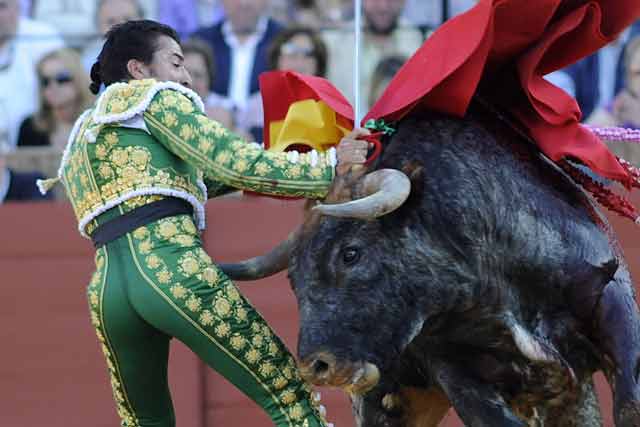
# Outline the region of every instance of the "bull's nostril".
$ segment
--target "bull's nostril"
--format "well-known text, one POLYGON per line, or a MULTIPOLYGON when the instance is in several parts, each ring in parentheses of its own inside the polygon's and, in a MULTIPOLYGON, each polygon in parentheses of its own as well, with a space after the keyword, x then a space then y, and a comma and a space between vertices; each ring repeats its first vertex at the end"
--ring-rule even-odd
POLYGON ((329 364, 321 360, 315 360, 312 365, 312 370, 315 376, 318 377, 322 377, 326 375, 328 373, 329 369, 329 364))

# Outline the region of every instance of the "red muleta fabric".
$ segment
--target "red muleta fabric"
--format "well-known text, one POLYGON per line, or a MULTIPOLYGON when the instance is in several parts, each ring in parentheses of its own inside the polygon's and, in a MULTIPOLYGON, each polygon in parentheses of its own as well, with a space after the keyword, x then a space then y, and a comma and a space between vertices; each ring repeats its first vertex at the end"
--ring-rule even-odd
MULTIPOLYGON (((383 119, 387 122, 397 121, 414 109, 427 109, 463 117, 475 93, 480 91, 483 98, 499 110, 510 113, 535 142, 543 153, 564 169, 573 167, 565 160, 577 159, 603 177, 622 183, 628 189, 639 185, 640 179, 623 166, 598 137, 580 124, 581 112, 575 100, 562 90, 544 79, 544 75, 567 66, 603 47, 617 37, 619 33, 640 17, 640 0, 480 0, 475 7, 443 24, 416 52, 398 72, 379 99, 361 122, 362 127, 369 119, 383 119)), ((267 74, 261 81, 265 111, 265 123, 283 119, 290 104, 302 99, 322 99, 343 119, 353 123, 353 109, 338 90, 324 79, 280 71, 267 74)), ((602 205, 640 224, 640 215, 624 198, 604 186, 586 185, 591 179, 578 169, 571 173, 602 205)), ((268 147, 268 126, 265 126, 265 140, 268 147)))
POLYGON ((373 118, 394 121, 401 118, 414 108, 426 108, 458 116, 463 116, 480 82, 493 76, 505 76, 489 87, 493 93, 483 92, 483 96, 514 115, 526 129, 542 151, 556 162, 566 157, 578 159, 602 176, 621 182, 629 188, 633 179, 608 149, 596 136, 579 124, 581 113, 576 101, 563 91, 545 80, 543 75, 562 68, 592 53, 616 38, 621 31, 640 17, 640 0, 481 0, 474 8, 446 23, 434 33, 401 69, 363 121, 373 118))

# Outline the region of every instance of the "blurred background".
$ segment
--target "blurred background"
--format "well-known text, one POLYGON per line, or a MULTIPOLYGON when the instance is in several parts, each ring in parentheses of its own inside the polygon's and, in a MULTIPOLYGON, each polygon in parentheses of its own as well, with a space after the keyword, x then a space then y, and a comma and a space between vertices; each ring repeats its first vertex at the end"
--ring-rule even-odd
MULTIPOLYGON (((204 99, 208 115, 249 140, 262 142, 263 114, 257 76, 265 70, 288 69, 328 78, 353 103, 353 0, 0 0, 0 302, 0 426, 16 427, 53 426, 114 426, 118 424, 105 365, 89 321, 84 294, 93 265, 92 245, 78 236, 75 221, 60 188, 45 198, 35 188, 35 179, 54 176, 75 118, 95 100, 88 90, 88 72, 101 49, 104 35, 114 24, 144 17, 172 25, 183 38, 186 64, 193 78, 193 89, 204 99)), ((360 84, 361 110, 366 112, 401 66, 439 25, 476 4, 474 0, 363 0, 364 21, 360 84)), ((586 124, 640 128, 640 21, 600 51, 567 68, 546 77, 578 99, 586 124)), ((171 378, 179 426, 269 426, 269 421, 257 408, 177 343, 172 352, 171 378)), ((216 260, 233 260, 260 254, 284 237, 300 220, 300 203, 253 200, 209 201, 216 205, 205 236, 206 247, 216 260), (273 227, 262 227, 266 217, 273 227)), ((295 302, 283 275, 254 284, 241 285, 241 289, 267 318, 291 349, 295 350, 297 316, 295 302)), ((635 277, 640 277, 638 232, 625 222, 612 217, 635 277)), ((353 427, 348 400, 339 392, 326 392, 323 400, 336 427, 353 427)), ((616 154, 640 167, 640 152, 636 145, 611 145, 616 154)), ((606 421, 611 425, 608 390, 598 378, 606 421)), ((444 424, 460 426, 453 413, 444 424)))

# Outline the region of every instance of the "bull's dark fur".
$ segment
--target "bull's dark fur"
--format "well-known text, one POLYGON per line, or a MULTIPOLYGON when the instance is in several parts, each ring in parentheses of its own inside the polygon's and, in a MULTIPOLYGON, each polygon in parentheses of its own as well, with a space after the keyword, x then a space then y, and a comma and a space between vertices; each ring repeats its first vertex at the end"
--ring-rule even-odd
POLYGON ((323 217, 305 232, 292 255, 289 272, 301 315, 299 354, 302 361, 319 351, 331 352, 340 361, 369 361, 382 368, 382 380, 376 388, 353 402, 359 426, 408 426, 407 407, 383 408, 380 402, 385 395, 400 393, 406 387, 442 389, 467 426, 519 426, 524 421, 546 426, 600 426, 600 418, 591 383, 591 374, 599 369, 612 373, 591 327, 598 293, 605 285, 621 286, 632 299, 632 280, 604 219, 581 190, 556 167, 540 156, 536 148, 496 117, 476 109, 463 120, 432 114, 404 119, 375 168, 401 169, 412 175, 412 194, 401 208, 376 220, 366 221, 323 217), (528 344, 534 343, 547 359, 535 362, 518 348, 513 335, 514 325, 528 331, 528 344), (345 252, 356 249, 357 260, 345 263, 345 252))

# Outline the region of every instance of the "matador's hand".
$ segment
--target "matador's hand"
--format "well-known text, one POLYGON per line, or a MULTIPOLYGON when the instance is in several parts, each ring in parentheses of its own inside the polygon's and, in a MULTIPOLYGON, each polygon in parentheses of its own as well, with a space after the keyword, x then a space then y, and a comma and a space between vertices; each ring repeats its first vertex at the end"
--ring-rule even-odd
POLYGON ((339 175, 343 175, 349 171, 353 165, 363 164, 366 161, 368 149, 370 143, 364 140, 357 139, 362 136, 369 135, 371 131, 361 128, 355 128, 355 129, 342 138, 337 148, 337 162, 336 173, 339 175))

